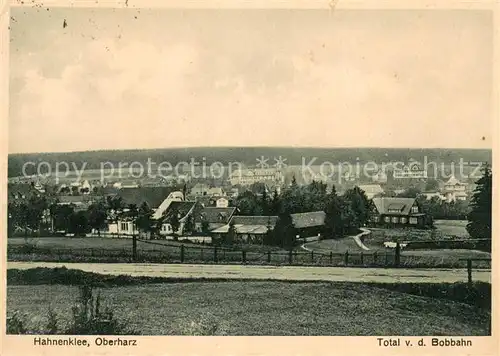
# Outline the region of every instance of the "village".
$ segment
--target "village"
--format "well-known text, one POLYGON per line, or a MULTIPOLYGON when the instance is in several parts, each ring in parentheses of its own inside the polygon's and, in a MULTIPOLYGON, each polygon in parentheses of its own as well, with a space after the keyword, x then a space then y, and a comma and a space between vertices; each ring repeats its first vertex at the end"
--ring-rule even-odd
POLYGON ((226 244, 239 243, 274 244, 291 247, 299 241, 337 238, 356 233, 360 227, 431 229, 434 219, 465 220, 470 211, 469 202, 475 188, 475 179, 466 178, 461 180, 452 175, 442 180, 427 177, 419 162, 411 159, 406 167, 391 172, 377 171, 367 178, 345 174, 340 184, 316 175, 311 177, 286 168, 247 168, 236 171, 224 179, 203 179, 191 180, 186 174, 173 180, 127 179, 105 182, 93 178, 58 184, 43 183, 39 176, 8 184, 9 220, 9 236, 94 236, 116 238, 138 237, 144 239, 169 239, 208 243, 215 241, 226 244), (278 233, 289 237, 268 237, 278 233))

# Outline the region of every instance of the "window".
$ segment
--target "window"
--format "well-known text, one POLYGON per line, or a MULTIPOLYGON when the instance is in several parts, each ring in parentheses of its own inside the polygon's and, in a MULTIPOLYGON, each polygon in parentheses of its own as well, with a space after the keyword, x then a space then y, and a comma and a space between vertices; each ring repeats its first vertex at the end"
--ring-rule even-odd
POLYGON ((417 224, 418 221, 417 218, 411 218, 409 219, 410 223, 411 224, 417 224))
POLYGON ((418 206, 412 206, 412 213, 418 213, 419 211, 418 206))
POLYGON ((122 231, 127 231, 128 229, 128 223, 126 222, 121 222, 120 227, 122 231))
POLYGON ((390 217, 387 217, 387 215, 384 219, 385 222, 389 223, 390 221, 390 217))
POLYGON ((399 220, 398 217, 392 217, 392 223, 398 223, 399 220))
POLYGON ((402 217, 401 219, 401 223, 406 224, 408 222, 406 217, 402 217))

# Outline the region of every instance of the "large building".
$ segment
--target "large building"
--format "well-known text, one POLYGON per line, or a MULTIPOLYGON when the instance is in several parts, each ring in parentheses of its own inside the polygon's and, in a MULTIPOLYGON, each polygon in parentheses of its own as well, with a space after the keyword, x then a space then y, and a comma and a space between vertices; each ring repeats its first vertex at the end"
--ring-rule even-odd
POLYGON ((393 175, 394 179, 424 179, 428 178, 426 170, 422 167, 421 163, 415 160, 410 159, 408 164, 401 167, 394 167, 393 175))
POLYGON ((443 193, 444 199, 448 202, 459 200, 464 202, 467 198, 467 184, 461 182, 453 176, 444 184, 443 193))
POLYGON ((232 185, 244 185, 242 186, 250 185, 261 182, 264 183, 268 182, 272 182, 276 183, 283 184, 285 180, 283 174, 280 169, 272 168, 257 168, 253 169, 239 169, 231 173, 229 180, 232 185))

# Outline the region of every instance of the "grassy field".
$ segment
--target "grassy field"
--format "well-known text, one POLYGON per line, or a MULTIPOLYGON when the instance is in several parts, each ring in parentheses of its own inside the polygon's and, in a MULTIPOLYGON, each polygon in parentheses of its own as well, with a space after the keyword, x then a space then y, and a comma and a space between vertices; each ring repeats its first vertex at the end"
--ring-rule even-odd
MULTIPOLYGON (((23 238, 8 238, 8 260, 13 261, 105 262, 132 262, 132 239, 50 237, 31 239, 28 246, 23 238)), ((154 241, 137 241, 137 262, 168 263, 206 263, 234 263, 286 265, 290 264, 288 251, 260 245, 244 245, 245 253, 240 246, 233 249, 218 248, 215 252, 213 247, 208 245, 187 243, 182 244, 174 241, 154 240, 154 241), (185 247, 181 255, 181 245, 185 247)), ((364 240, 370 251, 362 251, 351 237, 340 239, 325 240, 307 243, 306 247, 314 251, 313 254, 298 247, 293 253, 292 264, 299 265, 362 266, 388 266, 394 263, 394 250, 385 248, 381 242, 374 243, 371 236, 364 240), (349 254, 347 265, 344 254, 347 250, 349 254)), ((489 253, 470 250, 435 250, 402 251, 401 265, 405 267, 427 267, 466 268, 466 258, 490 257, 489 253)), ((489 262, 478 262, 477 268, 489 268, 489 262)), ((379 229, 374 232, 376 239, 380 238, 379 229)))
MULTIPOLYGON (((104 305, 112 308, 116 317, 125 322, 131 330, 144 335, 487 335, 490 318, 490 310, 460 302, 414 295, 398 290, 398 286, 387 287, 367 284, 338 283, 237 282, 201 282, 144 284, 98 288, 95 293, 100 292, 104 305)), ((28 328, 34 330, 42 328, 47 324, 47 314, 50 305, 57 315, 61 326, 70 322, 71 308, 78 295, 78 287, 65 285, 9 285, 7 289, 7 315, 12 315, 16 310, 25 315, 28 328)))
POLYGON ((445 237, 469 238, 470 237, 466 229, 467 221, 465 220, 435 220, 434 225, 439 232, 445 237))

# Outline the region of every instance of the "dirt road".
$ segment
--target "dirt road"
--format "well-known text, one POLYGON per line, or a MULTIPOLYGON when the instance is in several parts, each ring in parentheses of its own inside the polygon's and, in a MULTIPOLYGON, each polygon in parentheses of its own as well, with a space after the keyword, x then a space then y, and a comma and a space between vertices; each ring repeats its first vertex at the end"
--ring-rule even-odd
MULTIPOLYGON (((383 282, 387 283, 394 282, 406 283, 417 282, 467 282, 467 271, 463 269, 402 269, 333 267, 255 266, 233 265, 200 265, 178 264, 142 264, 108 263, 56 263, 34 262, 7 262, 7 269, 27 269, 39 267, 45 267, 52 268, 65 266, 70 269, 78 269, 89 272, 114 275, 148 276, 156 277, 194 278, 260 279, 311 281, 341 281, 364 282, 383 282)), ((491 270, 473 270, 473 281, 482 281, 491 283, 491 270)))

